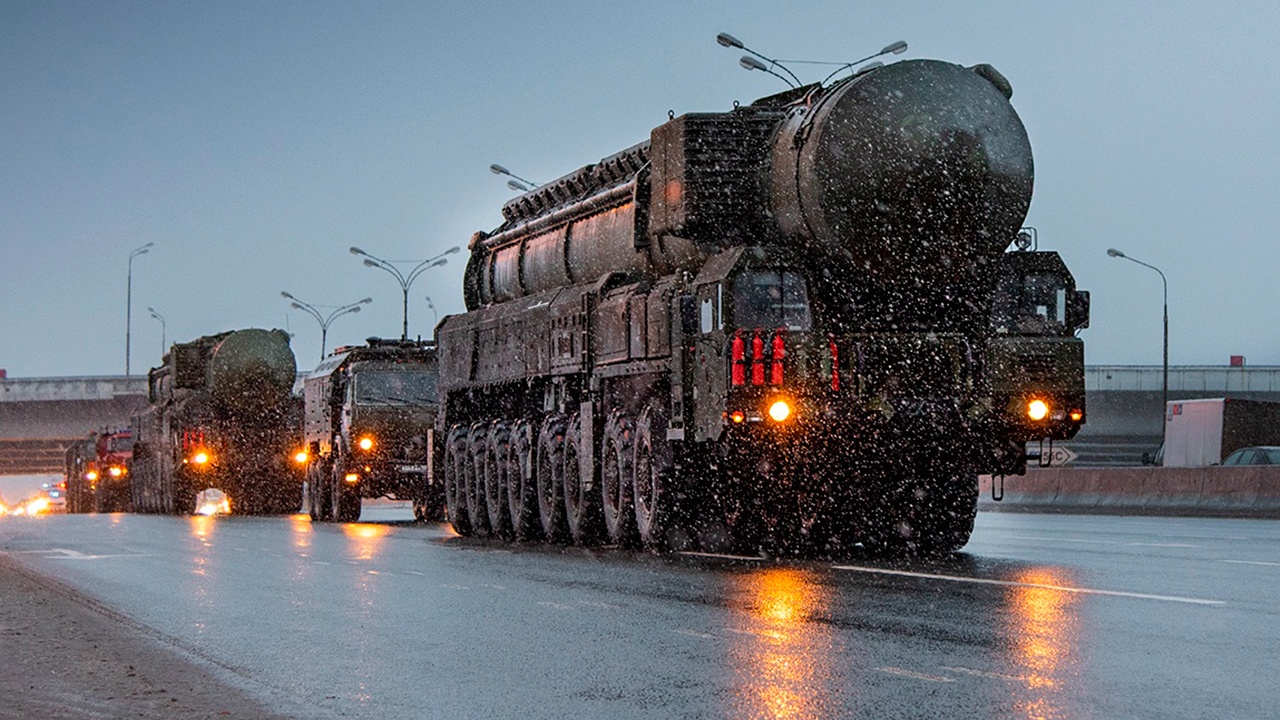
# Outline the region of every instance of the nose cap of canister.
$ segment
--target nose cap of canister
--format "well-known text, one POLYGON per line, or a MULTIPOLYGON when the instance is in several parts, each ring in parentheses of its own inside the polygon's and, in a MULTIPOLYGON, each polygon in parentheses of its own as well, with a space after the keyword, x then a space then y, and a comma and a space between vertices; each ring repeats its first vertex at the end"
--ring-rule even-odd
POLYGON ((810 108, 794 110, 775 140, 771 186, 772 211, 785 234, 814 241, 830 258, 887 279, 947 270, 967 258, 998 254, 1011 240, 1025 218, 1031 198, 1034 172, 1031 148, 1024 126, 1000 87, 975 70, 935 60, 910 60, 890 64, 835 85, 810 108))

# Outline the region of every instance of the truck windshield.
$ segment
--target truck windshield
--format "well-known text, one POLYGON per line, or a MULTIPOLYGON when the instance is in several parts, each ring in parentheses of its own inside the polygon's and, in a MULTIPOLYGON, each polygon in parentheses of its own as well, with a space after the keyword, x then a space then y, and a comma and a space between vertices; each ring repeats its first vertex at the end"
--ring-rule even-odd
POLYGON ((107 451, 115 453, 119 453, 131 451, 133 443, 131 436, 123 435, 109 437, 107 451))
POLYGON ((356 373, 355 382, 355 400, 357 404, 374 405, 425 405, 434 403, 437 399, 435 374, 427 371, 415 370, 411 371, 368 371, 356 373))
POLYGON ((993 311, 993 324, 998 332, 1026 335, 1053 335, 1065 333, 1066 328, 1066 311, 1067 293, 1066 280, 1055 273, 1028 273, 1003 277, 996 290, 993 311))
POLYGON ((807 285, 803 276, 795 272, 775 270, 749 270, 739 275, 734 284, 734 315, 733 324, 742 328, 785 328, 789 330, 810 330, 812 323, 807 293, 807 285))

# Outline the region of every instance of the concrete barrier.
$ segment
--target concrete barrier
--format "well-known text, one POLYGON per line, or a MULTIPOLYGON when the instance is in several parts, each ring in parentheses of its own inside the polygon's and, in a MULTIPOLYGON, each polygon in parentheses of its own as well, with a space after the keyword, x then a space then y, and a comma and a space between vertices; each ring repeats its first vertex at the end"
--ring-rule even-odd
POLYGON ((1201 468, 1036 468, 1023 475, 1004 478, 1004 501, 992 501, 992 478, 980 477, 979 509, 986 511, 1029 511, 1052 512, 1280 518, 1280 466, 1214 467, 1201 468))

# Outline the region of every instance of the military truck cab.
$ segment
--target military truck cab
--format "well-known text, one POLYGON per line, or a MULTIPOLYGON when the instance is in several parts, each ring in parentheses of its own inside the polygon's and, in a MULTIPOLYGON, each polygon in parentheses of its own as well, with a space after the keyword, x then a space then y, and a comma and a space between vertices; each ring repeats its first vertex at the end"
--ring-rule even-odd
POLYGON ((438 405, 436 357, 434 343, 370 338, 365 346, 339 348, 304 379, 304 436, 308 447, 307 498, 312 518, 319 520, 355 521, 359 517, 362 498, 386 497, 412 501, 417 519, 436 519, 442 516, 443 497, 432 473, 434 429, 438 405))
POLYGON ((996 474, 1021 474, 1025 468, 1023 442, 1066 439, 1074 436, 1085 421, 1085 393, 1083 371, 1083 342, 1076 334, 1089 325, 1089 292, 1077 289, 1074 278, 1057 252, 1020 249, 1005 253, 999 262, 991 316, 992 329, 987 354, 990 402, 995 421, 1008 429, 1011 445, 996 470, 996 474))

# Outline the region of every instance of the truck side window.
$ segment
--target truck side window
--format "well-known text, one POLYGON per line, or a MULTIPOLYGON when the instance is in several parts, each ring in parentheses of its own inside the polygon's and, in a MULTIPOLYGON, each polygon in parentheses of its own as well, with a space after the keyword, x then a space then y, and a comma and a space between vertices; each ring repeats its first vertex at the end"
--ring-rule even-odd
POLYGON ((700 323, 700 330, 704 335, 722 327, 722 285, 718 283, 713 286, 707 286, 699 289, 700 323))

